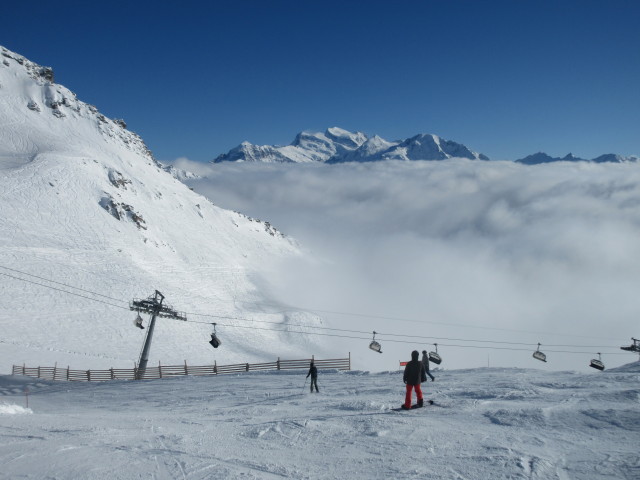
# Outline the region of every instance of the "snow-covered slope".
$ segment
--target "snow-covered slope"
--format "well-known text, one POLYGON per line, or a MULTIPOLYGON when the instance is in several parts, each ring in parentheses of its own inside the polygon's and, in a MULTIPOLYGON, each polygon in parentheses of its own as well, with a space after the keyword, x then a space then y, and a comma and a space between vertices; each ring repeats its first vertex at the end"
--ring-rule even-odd
POLYGON ((640 376, 636 363, 622 372, 609 371, 584 373, 492 368, 434 372, 437 381, 423 384, 423 392, 436 404, 405 412, 390 411, 404 400, 402 372, 319 372, 319 394, 310 394, 304 384, 305 371, 209 377, 186 377, 143 382, 112 382, 100 384, 37 381, 23 377, 0 377, 0 460, 3 478, 126 479, 132 478, 183 479, 422 479, 638 480, 640 471, 640 455, 636 444, 640 434, 640 376), (26 408, 25 387, 31 392, 26 408))
POLYGON ((486 156, 472 151, 463 145, 428 134, 417 135, 401 142, 389 142, 376 135, 370 138, 360 132, 353 133, 333 126, 323 133, 311 132, 301 132, 291 145, 281 147, 275 146, 258 146, 245 142, 230 151, 215 158, 212 163, 229 162, 299 163, 317 162, 322 163, 368 162, 390 159, 395 160, 441 160, 453 157, 488 160, 486 156))
POLYGON ((366 140, 359 148, 340 157, 335 159, 330 159, 327 163, 365 162, 375 158, 379 158, 381 153, 387 151, 396 146, 399 142, 389 142, 377 135, 374 136, 366 140))
POLYGON ((106 118, 96 108, 81 101, 68 89, 54 83, 53 70, 36 64, 2 47, 0 59, 0 267, 1 329, 0 370, 7 371, 13 363, 52 364, 56 361, 81 368, 119 366, 130 367, 138 357, 145 332, 134 327, 128 301, 161 291, 171 305, 182 311, 235 318, 188 316, 189 320, 202 322, 185 324, 170 320, 158 322, 149 362, 207 362, 229 363, 322 353, 302 335, 291 336, 270 331, 250 329, 248 319, 286 323, 307 324, 317 322, 317 317, 301 313, 259 314, 256 305, 266 300, 257 282, 268 276, 273 261, 300 255, 298 246, 268 223, 218 208, 163 170, 137 135, 126 129, 125 121, 106 118), (211 321, 245 328, 217 327, 226 348, 214 351, 208 344, 211 321), (73 291, 78 297, 59 290, 73 291))

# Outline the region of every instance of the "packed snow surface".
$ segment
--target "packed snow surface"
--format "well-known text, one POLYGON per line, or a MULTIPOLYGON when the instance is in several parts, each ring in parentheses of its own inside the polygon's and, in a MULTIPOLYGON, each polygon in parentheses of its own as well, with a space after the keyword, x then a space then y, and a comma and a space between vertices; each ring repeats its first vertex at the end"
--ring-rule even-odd
POLYGON ((320 394, 309 393, 304 371, 209 377, 184 377, 154 381, 90 383, 47 382, 23 377, 0 376, 0 402, 23 406, 26 400, 25 389, 29 390, 30 415, 0 415, 0 460, 3 478, 125 479, 138 478, 173 479, 426 479, 640 479, 640 385, 640 364, 636 363, 614 370, 589 374, 501 368, 444 371, 434 370, 436 381, 423 384, 426 399, 433 399, 436 404, 412 411, 391 411, 403 401, 404 391, 401 372, 319 371, 320 394))

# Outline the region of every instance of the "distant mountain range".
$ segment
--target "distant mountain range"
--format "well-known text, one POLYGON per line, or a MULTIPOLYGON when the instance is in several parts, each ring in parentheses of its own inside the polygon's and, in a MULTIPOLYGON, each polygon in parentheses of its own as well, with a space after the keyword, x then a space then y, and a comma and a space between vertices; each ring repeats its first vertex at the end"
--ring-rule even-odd
POLYGON ((318 162, 324 163, 365 162, 384 160, 443 160, 456 157, 477 160, 489 160, 486 156, 475 152, 461 144, 429 134, 422 134, 400 141, 387 141, 378 136, 369 137, 361 132, 353 133, 337 127, 331 127, 323 133, 315 132, 300 132, 291 144, 286 146, 259 146, 244 142, 230 151, 215 158, 212 163, 227 162, 304 163, 318 162))
MULTIPOLYGON (((388 141, 376 135, 370 137, 361 132, 352 132, 333 126, 324 132, 300 132, 291 144, 285 146, 265 145, 261 146, 245 142, 226 153, 215 158, 211 163, 234 162, 292 163, 324 163, 331 164, 351 162, 366 162, 388 160, 413 161, 417 160, 438 161, 453 158, 464 158, 474 160, 490 160, 486 155, 478 153, 459 143, 430 134, 420 134, 404 140, 388 141)), ((559 162, 627 163, 640 161, 640 157, 634 156, 627 157, 615 154, 605 154, 590 160, 577 157, 570 153, 564 157, 554 157, 542 152, 516 160, 514 162, 530 165, 559 162)))
POLYGON ((565 161, 574 162, 579 161, 583 162, 602 163, 623 163, 636 162, 640 161, 640 157, 634 156, 625 157, 620 155, 612 154, 604 154, 592 159, 584 159, 574 156, 571 152, 564 157, 552 157, 544 152, 540 152, 517 160, 515 162, 528 165, 532 165, 556 162, 565 161))

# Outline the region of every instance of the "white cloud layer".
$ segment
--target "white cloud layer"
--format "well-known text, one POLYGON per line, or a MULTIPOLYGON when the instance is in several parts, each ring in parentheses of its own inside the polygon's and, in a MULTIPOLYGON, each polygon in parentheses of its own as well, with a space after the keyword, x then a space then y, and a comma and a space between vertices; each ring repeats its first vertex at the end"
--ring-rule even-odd
POLYGON ((507 162, 478 162, 462 160, 439 162, 381 162, 365 164, 317 165, 229 164, 203 165, 183 159, 176 166, 207 176, 188 184, 220 206, 266 220, 313 252, 314 261, 278 269, 283 273, 265 283, 284 304, 323 311, 360 313, 364 316, 321 313, 329 327, 438 338, 416 339, 414 343, 395 343, 390 340, 412 341, 408 338, 380 335, 384 356, 369 351, 365 340, 327 338, 341 351, 350 350, 356 361, 371 363, 371 369, 393 369, 415 349, 432 349, 436 341, 444 360, 442 367, 513 366, 584 370, 599 350, 607 366, 616 366, 636 359, 617 348, 638 336, 640 249, 640 172, 637 165, 562 163, 530 167, 507 162), (539 341, 550 362, 546 365, 530 357, 539 341), (515 343, 487 344, 493 340, 515 343), (578 350, 584 354, 559 353, 578 350), (492 345, 493 349, 472 348, 492 345))

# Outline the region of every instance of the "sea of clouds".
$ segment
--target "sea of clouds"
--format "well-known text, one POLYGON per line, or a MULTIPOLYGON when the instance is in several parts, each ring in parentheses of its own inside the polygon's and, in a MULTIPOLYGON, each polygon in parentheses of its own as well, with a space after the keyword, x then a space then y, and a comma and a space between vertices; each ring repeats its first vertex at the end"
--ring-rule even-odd
POLYGON ((640 270, 640 166, 633 164, 560 163, 532 166, 499 161, 384 162, 331 165, 313 164, 203 164, 180 159, 173 165, 202 175, 188 184, 220 206, 268 221, 288 236, 294 237, 309 254, 305 260, 283 265, 263 285, 284 305, 319 311, 329 326, 412 336, 415 338, 381 336, 386 358, 366 350, 367 340, 331 339, 354 353, 356 359, 379 369, 396 368, 413 348, 433 350, 436 341, 447 367, 514 366, 584 370, 599 351, 611 368, 636 359, 618 349, 638 334, 640 270), (530 356, 539 341, 548 352, 549 364, 534 361, 530 356))

